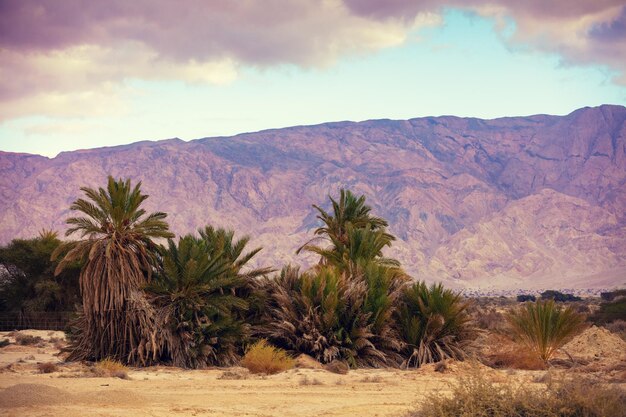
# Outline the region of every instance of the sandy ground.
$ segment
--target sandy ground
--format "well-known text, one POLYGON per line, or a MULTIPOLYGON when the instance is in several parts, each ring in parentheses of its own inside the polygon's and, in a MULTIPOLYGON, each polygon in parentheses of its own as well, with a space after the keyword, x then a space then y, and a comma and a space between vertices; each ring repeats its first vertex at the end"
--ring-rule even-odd
MULTIPOLYGON (((451 383, 480 365, 465 363, 451 363, 444 372, 437 372, 432 365, 416 370, 354 370, 345 375, 339 375, 320 369, 295 369, 273 376, 250 375, 244 368, 200 370, 189 371, 166 367, 131 369, 128 373, 129 379, 92 377, 84 364, 64 364, 58 357, 59 340, 63 336, 60 332, 27 331, 44 339, 38 346, 23 346, 12 344, 0 349, 0 415, 7 416, 297 416, 402 416, 429 395, 445 395, 451 383), (38 367, 41 362, 58 362, 58 370, 48 374, 40 373, 38 367)), ((545 371, 493 370, 483 367, 490 378, 502 382, 513 379, 522 383, 530 383, 541 378, 545 371)), ((7 338, 13 342, 14 338, 6 333, 0 333, 0 340, 7 338)))

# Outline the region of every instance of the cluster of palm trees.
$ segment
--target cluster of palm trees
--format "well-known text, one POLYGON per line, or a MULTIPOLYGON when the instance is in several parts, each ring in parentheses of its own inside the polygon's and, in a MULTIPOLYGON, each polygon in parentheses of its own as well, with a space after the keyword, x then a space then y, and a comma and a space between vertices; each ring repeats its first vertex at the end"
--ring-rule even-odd
POLYGON ((236 241, 233 232, 207 226, 196 235, 185 235, 175 241, 161 212, 148 214, 140 207, 147 197, 140 191, 141 183, 132 187, 130 181, 109 177, 106 189, 81 188, 87 198, 76 200, 70 208, 81 215, 68 219, 68 235, 78 233, 81 239, 65 243, 55 253, 61 257, 57 272, 79 261, 83 264, 79 278, 82 297, 82 314, 74 326, 71 359, 98 360, 108 358, 135 365, 146 365, 164 362, 183 367, 201 367, 233 364, 239 361, 246 344, 255 339, 263 339, 294 354, 305 353, 324 363, 340 360, 352 366, 416 366, 448 358, 463 358, 465 345, 473 336, 466 304, 455 294, 439 285, 428 286, 410 279, 396 260, 386 257, 383 252, 396 239, 388 232, 386 220, 372 215, 364 197, 342 189, 338 200, 331 198, 332 209, 330 213, 315 205, 322 226, 315 231, 315 238, 298 249, 320 255, 319 263, 305 272, 294 266, 287 266, 273 276, 270 268, 247 269, 247 264, 261 249, 247 251, 248 237, 236 241))

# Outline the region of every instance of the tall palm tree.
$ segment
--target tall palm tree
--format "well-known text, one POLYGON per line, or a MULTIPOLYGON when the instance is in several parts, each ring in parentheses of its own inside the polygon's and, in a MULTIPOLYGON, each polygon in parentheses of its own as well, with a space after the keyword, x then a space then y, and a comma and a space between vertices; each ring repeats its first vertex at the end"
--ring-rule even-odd
POLYGON ((323 222, 323 226, 316 229, 314 233, 315 237, 298 249, 297 254, 303 250, 311 250, 319 247, 311 244, 316 240, 323 239, 329 241, 332 245, 331 249, 335 248, 339 245, 348 246, 350 242, 349 231, 349 226, 355 229, 362 229, 367 228, 375 232, 380 230, 384 234, 384 238, 389 242, 395 240, 394 236, 386 232, 387 221, 382 218, 370 215, 371 207, 365 204, 365 196, 356 196, 349 190, 340 189, 340 196, 338 201, 329 196, 332 206, 332 213, 328 212, 316 205, 312 205, 318 212, 317 218, 323 222))
POLYGON ((83 315, 77 326, 77 334, 70 359, 74 360, 87 359, 95 360, 110 358, 133 364, 146 364, 157 360, 165 342, 159 332, 155 311, 145 297, 142 288, 151 278, 158 248, 153 239, 174 237, 169 231, 165 213, 157 212, 146 215, 146 211, 139 206, 149 197, 140 191, 141 181, 132 188, 130 180, 115 179, 109 175, 106 189, 81 188, 88 199, 79 198, 69 208, 84 215, 70 218, 66 221, 71 227, 66 231, 67 236, 80 232, 80 240, 61 246, 53 256, 66 252, 56 270, 56 274, 76 260, 83 260, 83 266, 79 279, 83 305, 83 315))

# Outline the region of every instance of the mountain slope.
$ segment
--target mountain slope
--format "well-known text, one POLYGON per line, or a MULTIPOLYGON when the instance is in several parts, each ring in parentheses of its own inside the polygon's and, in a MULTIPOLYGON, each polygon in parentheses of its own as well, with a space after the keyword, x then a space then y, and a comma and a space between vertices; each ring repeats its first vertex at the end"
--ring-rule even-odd
POLYGON ((343 186, 365 194, 376 213, 388 219, 399 241, 388 254, 397 257, 414 276, 472 286, 566 286, 571 282, 590 287, 611 284, 626 281, 626 213, 626 108, 619 106, 580 109, 566 116, 537 116, 488 120, 451 117, 420 118, 403 121, 378 120, 357 123, 345 122, 271 130, 225 138, 209 138, 186 142, 177 139, 63 153, 54 158, 0 152, 0 238, 4 243, 16 236, 32 236, 43 227, 63 230, 70 203, 80 194, 78 187, 103 185, 107 174, 141 180, 148 195, 147 207, 168 212, 170 224, 177 233, 187 233, 207 223, 229 227, 251 235, 255 244, 264 246, 262 261, 277 266, 287 262, 311 262, 311 257, 294 255, 294 250, 309 237, 317 223, 311 205, 321 203, 343 186))

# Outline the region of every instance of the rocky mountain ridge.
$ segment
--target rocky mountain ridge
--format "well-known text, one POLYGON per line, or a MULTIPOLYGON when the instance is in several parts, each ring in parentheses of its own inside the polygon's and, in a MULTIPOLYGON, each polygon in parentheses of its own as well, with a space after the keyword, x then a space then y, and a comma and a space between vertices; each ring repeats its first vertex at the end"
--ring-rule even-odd
POLYGON ((12 238, 33 236, 42 228, 64 229, 70 203, 80 195, 79 186, 102 186, 108 174, 143 181, 149 209, 166 211, 173 230, 181 235, 207 223, 228 227, 252 237, 252 243, 265 247, 258 261, 278 267, 287 262, 311 263, 311 256, 296 256, 294 250, 308 238, 317 224, 311 204, 323 203, 342 186, 366 195, 375 212, 388 219, 398 242, 387 254, 401 260, 408 271, 419 279, 442 280, 457 286, 505 288, 559 286, 589 287, 622 285, 626 278, 626 107, 608 106, 580 109, 566 116, 541 115, 487 120, 447 116, 419 118, 401 121, 384 120, 328 123, 184 142, 176 139, 62 153, 55 158, 0 152, 0 240, 5 243, 12 238))

